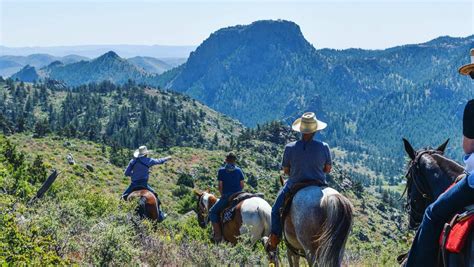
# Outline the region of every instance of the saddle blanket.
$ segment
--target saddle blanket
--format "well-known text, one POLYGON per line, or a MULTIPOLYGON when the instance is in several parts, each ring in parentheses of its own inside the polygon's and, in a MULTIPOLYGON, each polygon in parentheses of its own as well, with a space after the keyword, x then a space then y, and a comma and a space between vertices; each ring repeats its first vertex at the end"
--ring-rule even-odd
POLYGON ((255 194, 243 192, 242 192, 235 194, 230 197, 229 205, 226 207, 222 213, 222 224, 224 224, 230 221, 234 218, 236 209, 238 204, 243 201, 247 199, 255 197, 259 197, 263 198, 263 194, 259 193, 255 194))
MULTIPOLYGON (((467 239, 473 228, 474 224, 474 214, 472 213, 460 219, 456 222, 454 224, 449 231, 444 244, 444 248, 448 251, 452 253, 460 253, 463 249, 465 245, 467 239)), ((443 247, 443 237, 445 236, 446 226, 441 234, 439 242, 441 247, 443 247)))

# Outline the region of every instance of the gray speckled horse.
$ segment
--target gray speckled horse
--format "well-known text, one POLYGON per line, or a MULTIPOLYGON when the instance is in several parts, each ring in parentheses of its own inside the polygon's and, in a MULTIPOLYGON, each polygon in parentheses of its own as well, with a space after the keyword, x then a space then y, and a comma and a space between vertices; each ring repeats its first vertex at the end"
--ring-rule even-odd
MULTIPOLYGON (((334 189, 327 187, 310 186, 300 190, 294 197, 292 203, 289 213, 285 218, 284 227, 284 234, 286 238, 288 258, 290 266, 299 266, 300 255, 305 257, 310 265, 319 267, 328 266, 332 267, 341 265, 343 257, 345 245, 352 226, 353 214, 353 207, 349 200, 334 189)), ((277 261, 276 256, 269 260, 277 261)))

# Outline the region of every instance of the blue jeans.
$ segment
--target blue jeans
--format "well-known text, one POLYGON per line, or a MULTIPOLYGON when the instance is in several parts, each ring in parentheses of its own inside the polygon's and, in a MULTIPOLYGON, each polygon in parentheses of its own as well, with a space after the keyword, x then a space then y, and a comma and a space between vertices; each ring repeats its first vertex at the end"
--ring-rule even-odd
POLYGON ((219 223, 220 221, 220 214, 224 208, 228 205, 228 199, 230 195, 225 195, 221 197, 219 201, 218 201, 213 205, 209 211, 209 218, 212 223, 219 223))
POLYGON ((274 203, 272 208, 271 217, 271 233, 276 235, 279 237, 283 236, 282 235, 282 225, 281 220, 280 211, 284 203, 285 198, 286 194, 290 191, 291 187, 291 183, 287 182, 280 190, 274 203))
POLYGON ((460 181, 448 191, 440 195, 437 200, 430 205, 428 207, 425 211, 423 219, 419 229, 418 229, 408 256, 407 266, 436 266, 437 258, 436 256, 439 250, 439 238, 445 223, 449 221, 455 213, 459 212, 466 206, 474 203, 474 189, 468 185, 467 177, 460 181))
POLYGON ((132 194, 133 189, 137 187, 141 187, 145 188, 157 196, 156 192, 149 186, 146 180, 143 180, 139 181, 131 182, 131 183, 127 189, 123 192, 122 196, 127 195, 129 195, 131 192, 132 194))

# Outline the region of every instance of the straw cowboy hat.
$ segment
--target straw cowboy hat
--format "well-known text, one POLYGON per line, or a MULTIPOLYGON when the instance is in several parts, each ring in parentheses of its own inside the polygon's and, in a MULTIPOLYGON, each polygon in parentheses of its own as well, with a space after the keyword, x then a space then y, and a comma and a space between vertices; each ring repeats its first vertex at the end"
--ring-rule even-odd
POLYGON ((471 63, 463 66, 459 69, 459 73, 463 75, 470 75, 474 80, 474 49, 473 47, 470 51, 470 55, 471 63))
POLYGON ((292 124, 292 129, 295 131, 305 134, 315 133, 317 131, 325 129, 328 125, 324 122, 317 120, 315 113, 311 112, 306 112, 292 124))
POLYGON ((140 146, 133 154, 134 157, 137 158, 142 157, 148 154, 151 154, 152 152, 151 150, 147 150, 147 147, 145 146, 140 146))

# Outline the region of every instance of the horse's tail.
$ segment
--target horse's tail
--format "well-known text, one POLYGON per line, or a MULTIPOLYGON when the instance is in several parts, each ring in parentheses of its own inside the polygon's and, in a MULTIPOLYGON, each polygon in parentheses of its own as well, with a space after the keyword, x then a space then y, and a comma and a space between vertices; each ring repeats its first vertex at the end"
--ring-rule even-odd
POLYGON ((147 200, 146 196, 141 196, 138 202, 137 212, 141 218, 144 218, 148 216, 147 211, 147 210, 146 206, 147 200))
POLYGON ((322 231, 316 236, 314 241, 316 246, 316 250, 313 256, 315 265, 320 267, 325 266, 340 266, 342 261, 344 248, 352 225, 353 213, 353 206, 347 198, 340 194, 332 194, 323 197, 321 204, 324 220, 321 227, 322 231))

